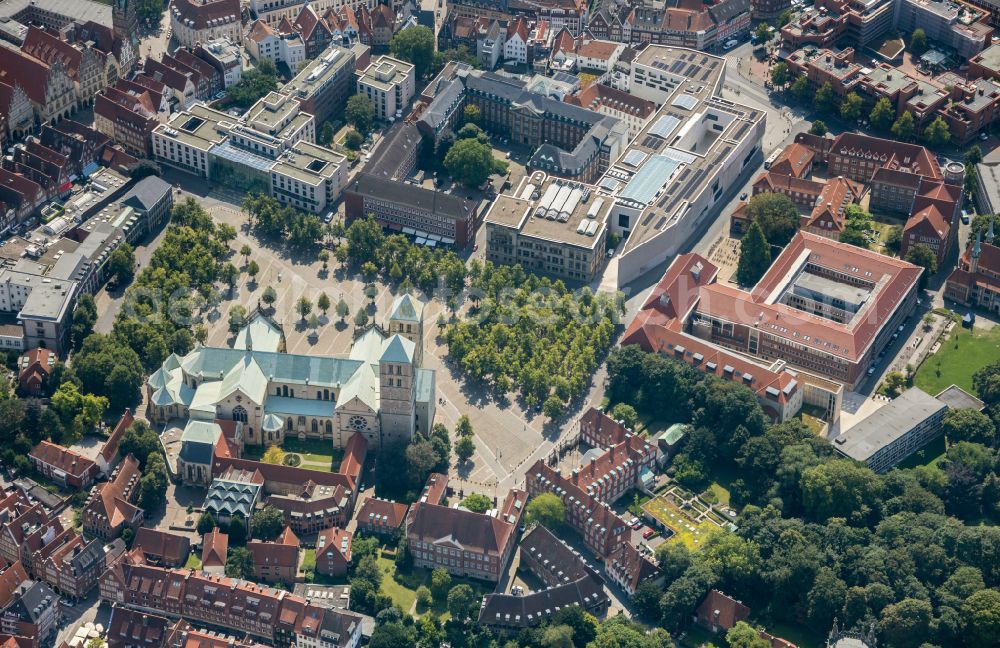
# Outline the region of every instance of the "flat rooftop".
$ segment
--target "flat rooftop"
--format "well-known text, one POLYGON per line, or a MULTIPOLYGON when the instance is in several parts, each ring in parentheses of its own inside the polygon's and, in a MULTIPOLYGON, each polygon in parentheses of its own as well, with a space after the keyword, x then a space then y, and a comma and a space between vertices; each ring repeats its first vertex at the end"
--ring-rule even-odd
POLYGON ((200 103, 194 105, 186 111, 175 113, 166 124, 159 124, 153 132, 173 138, 192 147, 207 151, 213 146, 227 138, 227 133, 219 125, 223 123, 236 124, 239 119, 200 103))
POLYGON ((346 66, 353 66, 358 56, 367 50, 367 46, 356 44, 349 49, 335 45, 331 45, 318 57, 312 60, 291 80, 282 87, 281 91, 293 96, 307 97, 323 86, 342 69, 346 66))
POLYGON ((318 185, 335 173, 340 166, 345 163, 346 157, 330 149, 300 140, 292 148, 281 155, 273 167, 274 171, 308 184, 318 185))
POLYGON ((12 17, 30 6, 34 6, 47 13, 67 16, 67 23, 75 21, 85 22, 92 21, 108 27, 112 27, 112 8, 109 4, 105 4, 88 0, 1 0, 0 5, 0 17, 12 17))
POLYGON ((612 203, 608 197, 598 195, 592 186, 550 177, 541 172, 536 172, 526 178, 512 195, 500 195, 486 214, 485 222, 518 230, 521 235, 556 243, 592 250, 601 238, 612 203))
POLYGON ((921 423, 947 407, 943 402, 915 387, 905 392, 838 436, 834 441, 834 447, 847 457, 864 462, 876 453, 901 437, 921 423))
POLYGON ((278 92, 270 92, 255 103, 245 114, 245 120, 252 128, 273 134, 294 115, 299 112, 299 104, 286 95, 278 92))
POLYGON ((972 58, 972 61, 981 66, 991 70, 1000 72, 1000 43, 989 46, 977 55, 972 58))
POLYGON ((402 83, 407 76, 413 72, 414 65, 388 56, 380 56, 374 58, 367 68, 359 75, 359 81, 366 84, 384 91, 388 91, 396 85, 402 83))
POLYGON ((650 45, 637 55, 634 63, 654 68, 667 78, 671 90, 663 104, 617 160, 597 183, 600 191, 629 206, 642 211, 625 244, 626 253, 671 227, 685 215, 689 204, 708 188, 720 169, 730 162, 729 158, 740 143, 753 135, 756 125, 765 119, 765 113, 716 97, 725 67, 723 58, 684 48, 650 45), (708 123, 720 126, 721 130, 706 127, 708 123))

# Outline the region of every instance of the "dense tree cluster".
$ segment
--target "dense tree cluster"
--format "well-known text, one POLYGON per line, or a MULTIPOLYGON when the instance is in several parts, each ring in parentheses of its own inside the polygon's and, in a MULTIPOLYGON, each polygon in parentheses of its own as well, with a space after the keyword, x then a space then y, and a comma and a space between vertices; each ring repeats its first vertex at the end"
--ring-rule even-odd
POLYGON ((245 110, 251 107, 255 102, 269 93, 278 90, 277 70, 273 62, 265 58, 259 61, 256 68, 243 72, 239 82, 229 87, 226 91, 226 101, 234 107, 245 110))
MULTIPOLYGON (((217 295, 215 284, 223 277, 224 260, 229 250, 228 244, 236 235, 230 226, 214 224, 208 213, 192 197, 174 206, 171 216, 171 223, 147 267, 142 270, 126 293, 123 306, 116 319, 110 341, 104 339, 94 345, 96 367, 105 367, 105 356, 122 347, 129 347, 139 358, 143 368, 148 372, 155 370, 171 352, 185 355, 193 346, 195 341, 190 329, 199 308, 204 308, 210 299, 217 295)), ((105 379, 105 389, 111 399, 127 391, 122 384, 111 380, 111 374, 122 371, 113 368, 105 379)), ((136 397, 141 384, 141 377, 136 383, 127 385, 136 397)), ((125 366, 133 379, 130 357, 126 358, 125 366)), ((93 380, 95 385, 99 377, 96 371, 93 380)))
POLYGON ((447 473, 450 461, 451 445, 447 428, 439 423, 434 425, 428 435, 416 433, 408 443, 394 443, 384 444, 377 457, 376 490, 382 497, 407 501, 414 501, 431 472, 447 473))
MULTIPOLYGON (((628 347, 613 352, 609 360, 609 397, 633 402, 639 412, 666 421, 693 421, 693 428, 674 461, 675 477, 693 488, 702 489, 719 469, 740 476, 731 486, 732 504, 742 508, 738 531, 713 534, 699 552, 690 555, 680 544, 662 544, 657 556, 667 577, 665 589, 643 586, 633 601, 646 618, 674 632, 687 625, 692 611, 711 587, 719 588, 739 599, 754 601, 754 614, 761 620, 799 623, 824 633, 838 617, 841 627, 867 627, 874 623, 884 646, 895 648, 926 646, 991 646, 995 640, 1000 610, 1000 528, 979 522, 999 519, 996 504, 1000 495, 995 419, 970 411, 950 412, 947 419, 948 451, 939 463, 877 475, 862 464, 835 456, 826 440, 816 436, 799 420, 767 425, 753 392, 743 386, 699 373, 684 364, 628 347)), ((1000 363, 976 373, 974 388, 990 409, 1000 402, 1000 363)))
POLYGON ((249 194, 243 199, 242 209, 249 214, 251 226, 254 232, 260 235, 286 241, 293 249, 313 249, 321 243, 325 230, 318 216, 294 208, 288 205, 283 205, 275 198, 262 194, 249 194))
POLYGON ((415 72, 417 79, 423 78, 425 74, 429 72, 434 61, 435 39, 434 32, 427 27, 419 25, 409 27, 400 31, 393 36, 389 44, 391 53, 396 57, 413 64, 415 68, 415 72))
POLYGON ((577 294, 570 293, 562 282, 527 274, 520 266, 495 266, 487 264, 470 263, 469 277, 472 297, 479 306, 468 318, 448 325, 445 335, 449 348, 449 357, 473 380, 488 381, 501 396, 513 388, 520 391, 529 406, 541 405, 553 396, 560 406, 585 390, 601 358, 611 345, 624 302, 623 295, 593 294, 586 287, 577 294))
POLYGON ((872 218, 870 214, 860 206, 855 204, 849 204, 844 208, 845 226, 839 237, 840 242, 867 249, 869 246, 869 233, 874 227, 872 218))

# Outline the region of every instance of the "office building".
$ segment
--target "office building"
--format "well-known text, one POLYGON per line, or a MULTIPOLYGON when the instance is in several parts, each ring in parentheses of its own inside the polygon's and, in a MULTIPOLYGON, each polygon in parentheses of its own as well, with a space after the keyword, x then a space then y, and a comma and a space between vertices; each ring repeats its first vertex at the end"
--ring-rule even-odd
POLYGON ((304 112, 312 114, 318 124, 339 118, 348 98, 355 91, 355 69, 367 67, 370 49, 365 45, 355 44, 348 48, 333 44, 317 58, 311 61, 290 81, 279 89, 300 103, 304 112))
POLYGON ((358 75, 357 92, 368 97, 374 105, 376 119, 384 121, 393 121, 400 118, 409 111, 409 106, 415 91, 415 67, 411 64, 389 56, 378 56, 358 75))
POLYGON ((927 394, 918 388, 913 387, 839 435, 833 441, 833 447, 844 456, 865 463, 874 471, 880 473, 886 472, 941 434, 943 416, 948 408, 946 404, 927 394))

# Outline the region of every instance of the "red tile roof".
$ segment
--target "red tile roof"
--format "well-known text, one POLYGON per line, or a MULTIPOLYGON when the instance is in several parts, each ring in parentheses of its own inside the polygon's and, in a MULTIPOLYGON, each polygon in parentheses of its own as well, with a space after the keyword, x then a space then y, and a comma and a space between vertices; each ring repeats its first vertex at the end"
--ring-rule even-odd
POLYGON ((13 600, 14 596, 14 592, 18 585, 29 579, 21 561, 17 561, 0 571, 0 609, 6 608, 13 600))
POLYGON ((103 445, 100 453, 103 459, 110 464, 118 453, 121 440, 126 430, 131 426, 134 421, 134 417, 130 409, 126 408, 112 432, 103 445))
POLYGON ((360 479, 360 475, 365 461, 367 450, 367 441, 362 434, 355 432, 349 439, 344 451, 344 455, 339 468, 339 473, 350 477, 356 484, 360 479))
POLYGON ((167 562, 183 564, 190 552, 190 541, 186 536, 144 527, 140 527, 137 531, 133 543, 133 548, 139 548, 146 554, 161 557, 167 562))
POLYGON ((218 24, 226 24, 239 21, 241 16, 239 0, 214 0, 210 1, 192 0, 172 0, 171 6, 185 23, 189 21, 193 29, 199 30, 214 26, 213 20, 218 24))
POLYGON ((697 609, 697 616, 700 623, 706 623, 727 630, 731 628, 738 622, 747 619, 751 610, 740 602, 717 590, 712 589, 697 609))
POLYGON ((593 110, 597 110, 602 106, 606 106, 611 109, 631 114, 643 118, 648 118, 656 111, 655 103, 600 83, 592 83, 575 95, 567 95, 564 101, 593 110))
POLYGON ((95 462, 62 446, 43 440, 29 452, 29 457, 59 469, 75 477, 82 477, 88 473, 96 471, 96 466, 95 462))
POLYGON ((0 46, 0 81, 12 86, 20 85, 29 98, 36 104, 45 104, 45 95, 50 70, 48 65, 42 61, 20 51, 0 46))
POLYGON ((368 497, 357 510, 356 518, 359 525, 367 525, 384 526, 392 528, 398 528, 403 524, 408 510, 408 505, 374 497, 368 497))
POLYGON ((82 52, 68 43, 59 39, 45 31, 31 25, 22 45, 22 51, 46 63, 51 66, 58 62, 62 65, 70 77, 79 82, 79 70, 82 60, 82 52))
POLYGON ((813 151, 808 147, 802 144, 796 143, 791 143, 783 150, 781 154, 771 166, 769 170, 774 173, 794 176, 798 178, 802 177, 813 161, 814 155, 813 151))
POLYGON ((228 547, 228 534, 221 532, 217 527, 203 536, 202 563, 202 568, 220 567, 224 567, 226 562, 228 547))

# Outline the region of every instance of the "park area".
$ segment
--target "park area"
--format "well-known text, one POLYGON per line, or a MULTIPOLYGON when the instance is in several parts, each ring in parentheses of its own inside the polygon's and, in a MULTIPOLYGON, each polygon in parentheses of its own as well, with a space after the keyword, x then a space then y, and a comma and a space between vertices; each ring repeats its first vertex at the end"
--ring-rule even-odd
POLYGON ((1000 360, 1000 327, 985 329, 975 328, 971 330, 962 328, 956 325, 948 338, 934 354, 927 357, 915 375, 914 384, 929 394, 933 395, 954 384, 972 393, 972 375, 981 368, 1000 360))
POLYGON ((666 542, 682 542, 690 551, 697 551, 703 546, 709 536, 719 530, 724 522, 720 515, 697 497, 678 487, 674 488, 644 503, 642 507, 645 512, 671 531, 666 542))
MULTIPOLYGON (((343 453, 341 449, 332 447, 332 442, 328 440, 303 440, 286 438, 280 447, 284 454, 281 462, 285 465, 326 472, 332 472, 338 470, 343 453)), ((262 460, 266 449, 261 446, 246 446, 245 455, 249 459, 262 460)))

